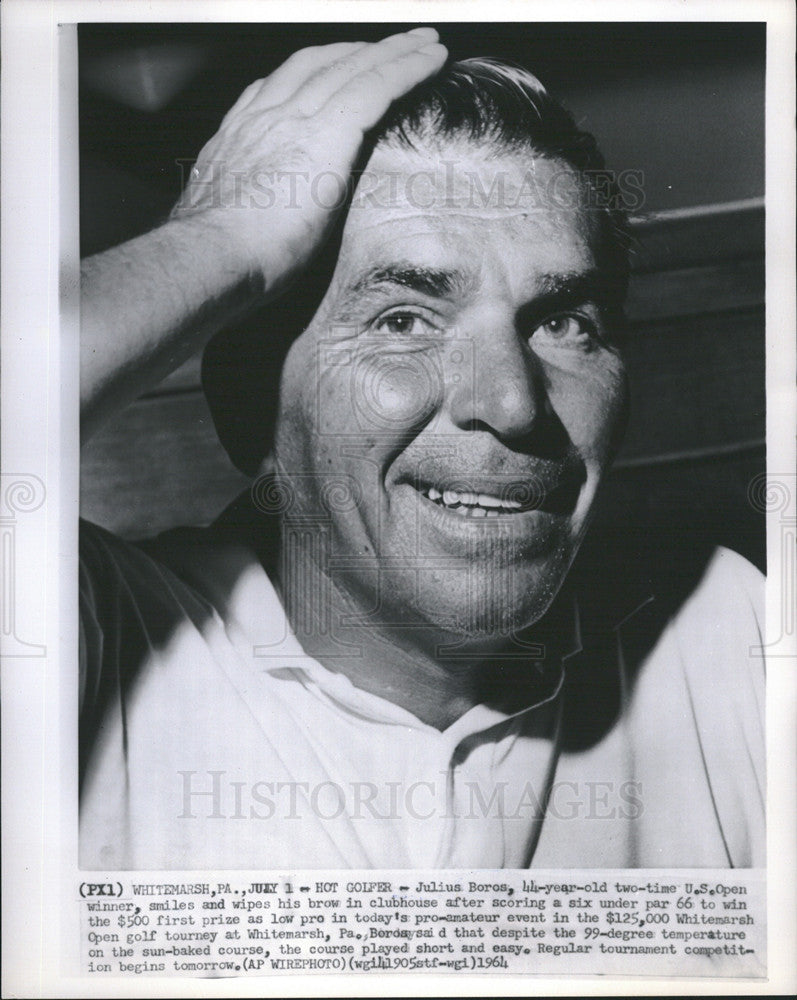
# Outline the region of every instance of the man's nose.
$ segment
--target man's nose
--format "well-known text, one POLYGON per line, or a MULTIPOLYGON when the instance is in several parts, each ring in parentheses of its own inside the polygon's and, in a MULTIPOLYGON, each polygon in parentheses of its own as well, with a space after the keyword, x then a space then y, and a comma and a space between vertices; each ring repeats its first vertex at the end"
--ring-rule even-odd
POLYGON ((466 360, 448 380, 449 417, 454 425, 463 430, 488 430, 506 443, 526 438, 531 435, 539 421, 551 412, 544 370, 539 360, 519 332, 514 315, 494 313, 483 317, 467 331, 463 333, 461 354, 466 360))

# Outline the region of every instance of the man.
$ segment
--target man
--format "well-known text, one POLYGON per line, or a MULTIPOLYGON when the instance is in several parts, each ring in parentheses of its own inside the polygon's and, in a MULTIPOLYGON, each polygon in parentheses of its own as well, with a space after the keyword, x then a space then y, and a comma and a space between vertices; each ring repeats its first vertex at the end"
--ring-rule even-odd
POLYGON ((594 143, 526 71, 479 59, 442 69, 446 52, 428 28, 369 44, 347 43, 305 50, 244 93, 205 149, 172 219, 158 230, 86 262, 83 287, 84 427, 87 431, 205 345, 204 380, 219 432, 237 464, 255 476, 253 489, 208 529, 182 529, 136 547, 85 526, 81 561, 83 703, 81 858, 87 868, 728 866, 761 863, 763 838, 761 696, 748 649, 758 638, 759 577, 732 552, 717 553, 686 603, 660 600, 652 617, 646 599, 583 587, 571 569, 623 430, 627 402, 621 340, 628 246, 620 205, 593 181, 602 163, 594 143), (261 309, 244 334, 216 332, 255 307, 261 309), (724 630, 705 627, 722 607, 724 630))

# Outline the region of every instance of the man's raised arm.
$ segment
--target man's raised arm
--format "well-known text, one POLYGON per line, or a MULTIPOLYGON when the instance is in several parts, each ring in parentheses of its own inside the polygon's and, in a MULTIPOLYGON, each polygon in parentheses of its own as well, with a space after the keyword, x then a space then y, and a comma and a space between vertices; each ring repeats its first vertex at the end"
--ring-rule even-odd
POLYGON ((266 79, 252 83, 225 117, 216 135, 203 147, 189 183, 169 221, 157 229, 83 262, 81 285, 81 426, 84 440, 112 414, 152 386, 205 345, 214 332, 265 297, 276 295, 304 266, 329 231, 338 197, 310 197, 312 178, 347 181, 367 130, 377 123, 392 102, 441 68, 447 54, 433 29, 421 28, 374 43, 341 43, 299 50, 266 79), (276 196, 263 204, 263 184, 276 196))

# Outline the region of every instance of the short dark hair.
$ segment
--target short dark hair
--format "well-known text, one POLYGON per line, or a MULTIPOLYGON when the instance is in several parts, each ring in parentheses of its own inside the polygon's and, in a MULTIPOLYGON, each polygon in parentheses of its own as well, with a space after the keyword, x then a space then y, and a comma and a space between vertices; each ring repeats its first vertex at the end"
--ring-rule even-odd
POLYGON ((445 71, 423 83, 397 102, 376 129, 371 139, 374 144, 394 144, 412 149, 420 141, 466 139, 495 150, 532 151, 535 156, 558 160, 569 166, 582 182, 598 220, 597 260, 607 282, 607 296, 614 323, 622 323, 622 307, 627 293, 631 241, 627 215, 622 206, 622 196, 592 134, 578 127, 570 113, 531 72, 519 65, 481 56, 452 63, 445 71))
MULTIPOLYGON (((603 174, 602 196, 591 201, 598 218, 597 263, 606 280, 606 299, 610 322, 619 329, 624 321, 622 309, 628 284, 630 240, 627 219, 611 176, 606 176, 604 160, 592 135, 578 127, 571 115, 526 68, 486 57, 457 61, 398 100, 368 137, 361 163, 377 145, 396 145, 411 148, 434 141, 464 139, 500 150, 525 151, 564 162, 579 176, 586 191, 595 191, 596 175, 603 174)), ((216 335, 206 347, 202 367, 203 384, 219 438, 236 467, 253 476, 271 447, 282 364, 291 343, 311 322, 332 278, 343 223, 341 219, 336 234, 316 258, 297 287, 235 328, 216 335)))
POLYGON ((397 141, 412 147, 417 138, 462 136, 490 144, 495 148, 532 148, 544 154, 562 157, 579 170, 603 164, 593 137, 576 126, 573 117, 530 71, 518 65, 486 57, 478 57, 452 63, 444 71, 421 84, 395 103, 374 130, 376 141, 397 141))

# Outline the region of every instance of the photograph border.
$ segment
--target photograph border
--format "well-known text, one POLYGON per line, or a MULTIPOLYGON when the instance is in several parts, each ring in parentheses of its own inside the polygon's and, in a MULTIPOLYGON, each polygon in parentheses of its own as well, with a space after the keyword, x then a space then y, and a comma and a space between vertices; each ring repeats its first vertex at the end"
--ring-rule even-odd
POLYGON ((605 2, 525 3, 380 2, 376 0, 304 0, 298 14, 295 5, 129 0, 38 1, 8 0, 2 5, 2 451, 4 496, 14 487, 16 560, 4 581, 11 592, 13 628, 2 635, 4 996, 148 996, 154 988, 169 996, 290 995, 562 995, 576 988, 584 995, 655 995, 663 989, 679 995, 767 994, 795 989, 795 960, 789 945, 797 934, 795 914, 795 704, 795 636, 786 629, 786 597, 794 592, 795 563, 783 558, 784 534, 792 538, 797 492, 794 434, 797 412, 795 391, 794 114, 793 62, 795 17, 791 4, 777 0, 733 2, 646 0, 634 5, 633 20, 768 21, 766 125, 767 259, 767 487, 776 499, 768 504, 767 642, 786 640, 768 660, 767 720, 768 768, 768 977, 766 981, 513 975, 270 976, 223 980, 86 978, 64 973, 78 967, 77 914, 77 597, 79 284, 76 23, 82 21, 356 21, 573 20, 630 21, 627 5, 605 2))

